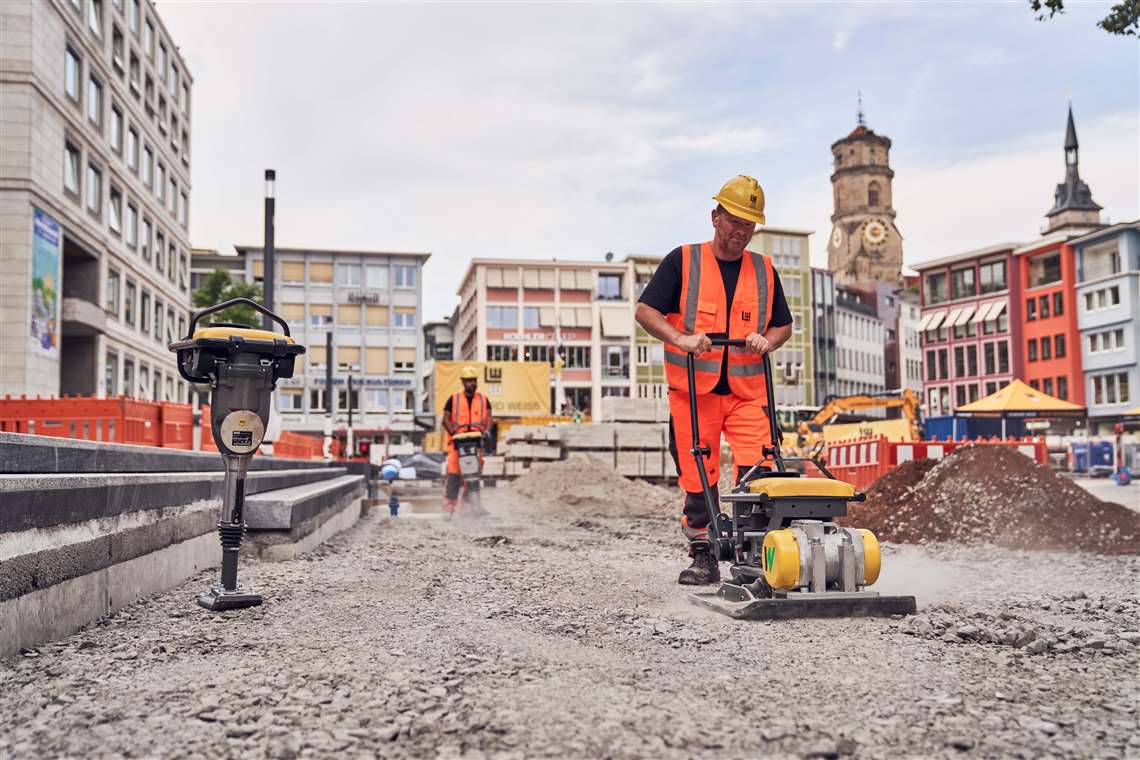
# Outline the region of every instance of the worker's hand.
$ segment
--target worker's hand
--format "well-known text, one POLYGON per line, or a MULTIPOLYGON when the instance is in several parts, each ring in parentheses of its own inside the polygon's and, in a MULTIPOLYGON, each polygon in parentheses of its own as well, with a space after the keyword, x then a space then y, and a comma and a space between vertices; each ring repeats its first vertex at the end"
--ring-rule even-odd
POLYGON ((703 333, 697 333, 692 335, 682 335, 676 342, 677 347, 684 351, 694 354, 698 354, 703 353, 711 349, 711 340, 703 333))
POLYGON ((754 332, 748 335, 745 341, 746 348, 751 352, 759 355, 763 355, 770 352, 773 348, 771 344, 763 335, 754 332))

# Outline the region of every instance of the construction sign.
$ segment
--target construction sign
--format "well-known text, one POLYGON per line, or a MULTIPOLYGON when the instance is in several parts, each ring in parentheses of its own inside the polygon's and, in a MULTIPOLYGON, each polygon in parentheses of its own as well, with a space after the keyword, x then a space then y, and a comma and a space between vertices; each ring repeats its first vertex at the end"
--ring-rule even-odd
POLYGON ((479 390, 486 394, 492 405, 492 412, 495 417, 518 417, 550 414, 552 380, 550 376, 550 365, 544 362, 500 361, 436 361, 435 366, 435 412, 437 419, 441 418, 444 404, 451 395, 461 390, 462 386, 459 375, 464 366, 474 366, 479 373, 479 390))
POLYGON ((892 419, 824 425, 822 429, 824 441, 828 443, 835 441, 848 440, 878 436, 885 436, 889 442, 909 442, 911 438, 909 421, 905 419, 892 419))

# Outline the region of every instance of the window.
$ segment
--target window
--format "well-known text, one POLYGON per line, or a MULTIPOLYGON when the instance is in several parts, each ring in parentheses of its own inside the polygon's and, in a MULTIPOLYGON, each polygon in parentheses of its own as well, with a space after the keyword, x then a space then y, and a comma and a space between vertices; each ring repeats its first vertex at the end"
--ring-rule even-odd
POLYGON ((358 346, 337 346, 334 353, 338 370, 357 370, 360 368, 361 350, 358 346))
POLYGON ((487 345, 487 361, 518 361, 518 347, 507 345, 487 345))
POLYGON ((416 267, 411 265, 404 265, 398 264, 393 266, 394 272, 394 287, 404 289, 411 289, 415 287, 416 267))
POLYGON ((109 267, 105 285, 105 311, 112 315, 117 317, 119 315, 120 275, 119 271, 109 267))
POLYGON ((1062 333, 1054 336, 1054 354, 1055 358, 1065 358, 1065 337, 1062 333))
POLYGON ((1063 316, 1063 292, 1057 292, 1053 294, 1053 316, 1063 316))
POLYGON ((1043 385, 1042 389, 1044 393, 1051 396, 1054 395, 1053 378, 1045 378, 1043 381, 1043 385))
POLYGON ((144 185, 149 188, 152 186, 152 176, 154 168, 154 155, 152 149, 148 146, 144 146, 143 155, 143 159, 141 167, 142 174, 141 178, 144 185))
MULTIPOLYGON (((926 358, 927 380, 932 381, 937 378, 936 369, 936 358, 935 351, 929 349, 926 353, 926 358)), ((843 366, 841 362, 839 366, 843 366)))
POLYGON ((67 47, 65 54, 65 91, 67 95, 74 103, 78 104, 81 98, 80 89, 81 67, 80 59, 78 55, 71 47, 67 47))
POLYGON ((155 304, 154 333, 154 337, 161 342, 164 332, 164 305, 162 301, 156 299, 155 304))
POLYGON ((337 284, 342 287, 359 288, 361 279, 361 269, 359 264, 336 264, 337 284))
POLYGON ((966 386, 962 385, 956 386, 956 398, 957 406, 962 406, 967 403, 966 386))
POLYGON ((135 306, 137 290, 136 284, 132 281, 128 279, 125 284, 124 303, 124 322, 133 328, 135 325, 135 319, 136 311, 135 306))
POLYGON ((71 143, 65 143, 64 190, 76 197, 79 197, 79 178, 80 156, 79 149, 71 143))
POLYGON ((168 81, 169 85, 169 92, 172 97, 172 102, 179 95, 180 73, 176 65, 172 64, 170 70, 170 76, 168 81))
POLYGON ((965 356, 964 347, 960 346, 954 347, 955 371, 955 377, 962 377, 966 375, 965 356))
POLYGON ((1005 261, 995 261, 982 263, 979 268, 980 292, 986 294, 998 291, 1003 290, 1007 287, 1006 280, 1006 265, 1005 261))
POLYGON ((165 184, 165 169, 161 162, 158 162, 155 175, 154 192, 155 197, 162 201, 164 200, 165 184))
POLYGON ((605 355, 605 364, 603 368, 603 377, 608 378, 619 378, 628 379, 629 375, 629 346, 615 346, 611 345, 604 347, 605 355))
POLYGON ((138 56, 132 51, 129 57, 129 80, 131 88, 137 100, 140 86, 140 74, 141 68, 138 56))
POLYGON ((167 316, 166 325, 166 342, 173 342, 174 337, 173 333, 175 328, 175 317, 173 309, 174 308, 168 307, 166 312, 167 316))
POLYGON ((109 350, 106 354, 105 375, 104 379, 105 385, 105 393, 106 397, 113 397, 118 395, 118 385, 117 381, 118 375, 118 354, 109 350))
POLYGON ((967 367, 967 376, 978 376, 977 349, 977 345, 970 345, 966 347, 967 367))
POLYGON ((1031 298, 1026 300, 1026 317, 1027 321, 1034 321, 1036 318, 1036 298, 1031 298))
POLYGON ((997 343, 998 349, 998 372, 1001 374, 1005 374, 1009 372, 1009 360, 1008 343, 1004 341, 997 343))
POLYGON ((137 34, 139 30, 139 0, 128 0, 128 21, 129 29, 132 34, 137 34))
POLYGON ((123 363, 123 390, 122 390, 124 396, 133 397, 137 394, 134 383, 134 359, 126 358, 123 363))
POLYGON ((1035 390, 1040 390, 1039 381, 1036 379, 1031 379, 1028 384, 1035 390))
POLYGON ((1038 357, 1037 343, 1037 339, 1030 339, 1028 342, 1027 356, 1029 361, 1037 361, 1038 357))
POLYGON ((303 409, 303 391, 300 389, 288 389, 282 388, 277 391, 278 411, 284 413, 300 413, 303 409))
POLYGON ((113 63, 120 73, 124 71, 125 67, 125 58, 124 54, 125 50, 125 45, 123 35, 118 26, 113 26, 112 33, 112 59, 113 63))
POLYGON ((187 132, 184 129, 181 134, 181 147, 183 155, 183 159, 184 163, 188 163, 189 155, 189 137, 187 132))
POLYGON ((366 285, 367 289, 387 290, 388 286, 388 267, 384 265, 370 265, 365 266, 366 285))
POLYGON ((109 194, 109 213, 108 222, 110 230, 117 235, 121 235, 122 223, 122 193, 112 185, 109 194))
POLYGON ((140 252, 145 262, 149 262, 151 257, 151 224, 146 218, 142 218, 139 240, 140 252))
POLYGON ((155 32, 153 23, 149 19, 145 22, 144 31, 144 48, 146 53, 149 58, 153 59, 154 55, 154 40, 155 32))
POLYGON ((997 332, 1006 332, 1008 329, 1008 315, 1003 311, 998 317, 996 321, 996 328, 997 332))
POLYGON ((1039 299, 1039 312, 1042 319, 1048 318, 1050 316, 1049 309, 1050 300, 1048 296, 1041 296, 1039 299))
MULTIPOLYGON (((879 206, 880 194, 880 186, 876 181, 872 181, 868 186, 868 206, 879 206)), ((874 163, 874 159, 872 157, 872 163, 874 163)))
POLYGON ((88 28, 97 36, 102 36, 102 23, 103 16, 102 11, 103 9, 102 0, 88 0, 88 28))
POLYGON ((126 135, 125 158, 128 168, 133 171, 137 171, 138 161, 138 133, 133 127, 128 129, 126 135))
POLYGON ((177 270, 177 252, 175 244, 172 238, 169 244, 168 253, 168 260, 167 275, 170 282, 175 282, 177 270))
POLYGON ((934 305, 948 300, 947 295, 947 279, 945 273, 939 273, 926 275, 924 282, 924 296, 926 305, 934 305))
POLYGON ((1051 341, 1049 336, 1045 336, 1040 339, 1041 348, 1040 349, 1042 360, 1047 360, 1052 358, 1052 350, 1051 341))
POLYGON ((146 335, 150 335, 151 321, 151 296, 146 290, 142 290, 140 298, 139 317, 139 328, 142 333, 146 335))
POLYGON ((179 197, 178 214, 178 222, 184 227, 188 224, 188 197, 186 193, 182 192, 179 197))
POLYGON ((189 115, 189 85, 184 82, 181 88, 181 95, 180 106, 184 115, 189 115))
POLYGON ((941 349, 938 351, 939 377, 941 379, 949 379, 949 368, 948 363, 949 355, 947 349, 941 349))
POLYGON ((101 173, 93 164, 88 164, 87 171, 87 184, 86 188, 87 198, 87 207, 90 212, 97 216, 101 216, 101 173))
POLYGON ((399 328, 411 328, 416 326, 415 311, 415 307, 395 307, 393 315, 393 326, 399 328))
POLYGON ((998 383, 994 382, 987 382, 985 385, 985 392, 987 396, 997 392, 998 388, 998 383))
POLYGON ((137 243, 137 210, 133 204, 128 204, 126 208, 126 213, 124 229, 124 238, 127 245, 133 249, 137 243))
POLYGON ((165 236, 161 231, 156 228, 154 249, 155 257, 155 266, 158 272, 164 272, 165 268, 165 236))
POLYGON ((951 277, 951 299, 958 299, 976 295, 975 280, 975 271, 973 267, 952 270, 951 277))
POLYGON ((983 366, 985 375, 991 375, 995 373, 995 344, 991 342, 983 345, 983 366))
POLYGON ((487 306, 487 327, 498 329, 517 329, 518 321, 518 308, 515 306, 487 306))
POLYGON ((309 309, 309 324, 313 327, 323 327, 330 326, 333 320, 332 315, 332 306, 328 304, 310 304, 309 309))
MULTIPOLYGON (((522 358, 525 361, 534 361, 545 362, 553 364, 555 353, 555 347, 552 345, 529 345, 524 347, 522 358)), ((641 350, 647 348, 646 346, 639 346, 639 358, 641 354, 641 350)), ((646 363, 645 359, 639 363, 646 363)))
POLYGON ((1030 260, 1029 287, 1035 287, 1059 281, 1061 277, 1061 260, 1059 252, 1036 257, 1030 260))
POLYGON ((538 329, 540 326, 540 307, 523 307, 523 313, 524 329, 538 329))
POLYGON ((401 347, 396 347, 393 352, 393 370, 397 372, 410 372, 415 370, 416 352, 415 348, 401 347))
POLYGON ((589 346, 565 346, 563 349, 563 356, 566 368, 573 369, 588 369, 591 365, 591 350, 589 346))
POLYGON ((168 191, 166 201, 168 210, 172 216, 176 216, 176 208, 178 192, 178 186, 176 181, 173 176, 173 172, 171 172, 168 184, 168 191))
POLYGON ((1067 400, 1067 376, 1059 376, 1056 381, 1057 385, 1057 397, 1063 400, 1067 400))
POLYGON ((597 296, 598 300, 621 300, 621 275, 617 274, 599 274, 597 296))
POLYGON ((164 44, 160 43, 158 47, 158 56, 156 66, 159 76, 160 81, 166 79, 167 75, 167 52, 164 44))
POLYGON ((87 115, 90 122, 101 128, 102 126, 102 85, 95 77, 90 77, 88 81, 87 106, 87 115))

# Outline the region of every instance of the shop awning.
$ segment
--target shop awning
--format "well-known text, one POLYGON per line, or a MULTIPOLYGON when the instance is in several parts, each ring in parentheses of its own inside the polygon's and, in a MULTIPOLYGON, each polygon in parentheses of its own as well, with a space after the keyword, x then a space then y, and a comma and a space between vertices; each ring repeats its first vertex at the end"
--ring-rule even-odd
POLYGON ((948 326, 953 327, 963 326, 967 324, 975 311, 975 305, 968 305, 963 307, 956 320, 948 326))
POLYGON ((944 326, 945 328, 949 329, 954 326, 962 311, 962 307, 957 307, 950 310, 950 311, 946 318, 944 326))
POLYGON ((973 317, 972 322, 975 324, 979 324, 985 321, 989 311, 994 308, 998 302, 989 302, 980 305, 973 317))
POLYGON ((956 411, 964 416, 980 415, 1007 416, 1044 416, 1042 417, 1084 415, 1086 411, 1085 407, 1059 399, 1034 389, 1022 381, 1015 378, 1011 383, 992 394, 976 401, 959 407, 956 411))
POLYGON ((998 301, 993 304, 982 321, 992 321, 997 319, 1005 309, 1006 305, 1006 301, 998 301))
POLYGON ((925 316, 920 324, 920 331, 936 330, 946 315, 946 311, 940 311, 938 312, 930 313, 925 316))
POLYGON ((632 337, 632 327, 633 321, 632 316, 626 308, 603 307, 599 309, 603 336, 611 338, 627 338, 632 337))

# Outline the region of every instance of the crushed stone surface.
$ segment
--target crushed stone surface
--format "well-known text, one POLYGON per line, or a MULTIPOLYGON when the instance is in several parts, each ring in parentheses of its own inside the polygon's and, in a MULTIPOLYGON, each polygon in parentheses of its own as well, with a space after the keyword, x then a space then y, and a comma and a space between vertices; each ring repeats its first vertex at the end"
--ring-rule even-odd
POLYGON ((573 513, 540 516, 489 490, 485 502, 493 516, 472 522, 372 515, 310 554, 280 564, 242 559, 242 577, 267 598, 260 608, 216 614, 196 608, 192 597, 215 580, 210 572, 101 620, 68 638, 0 662, 0 757, 257 757, 523 758, 986 757, 1137 757, 1140 753, 1137 673, 1140 669, 1140 558, 1129 556, 1017 551, 987 546, 887 546, 878 591, 918 594, 920 613, 910 618, 739 622, 694 607, 674 581, 685 560, 674 517, 627 518, 573 513))
POLYGON ((514 509, 534 513, 555 515, 570 514, 621 517, 655 515, 670 515, 679 508, 680 498, 677 491, 656 486, 641 480, 628 479, 619 474, 612 465, 597 457, 583 453, 572 453, 566 460, 534 463, 528 472, 511 482, 507 489, 514 498, 514 509))
POLYGON ((1100 500, 1066 478, 1007 446, 977 445, 956 449, 940 461, 922 460, 904 463, 876 481, 868 490, 865 503, 852 503, 846 523, 872 530, 880 539, 902 543, 954 542, 968 544, 992 544, 1015 549, 1079 550, 1109 554, 1140 554, 1140 514, 1119 504, 1100 500))

